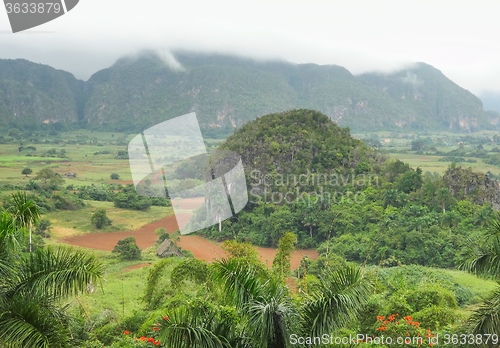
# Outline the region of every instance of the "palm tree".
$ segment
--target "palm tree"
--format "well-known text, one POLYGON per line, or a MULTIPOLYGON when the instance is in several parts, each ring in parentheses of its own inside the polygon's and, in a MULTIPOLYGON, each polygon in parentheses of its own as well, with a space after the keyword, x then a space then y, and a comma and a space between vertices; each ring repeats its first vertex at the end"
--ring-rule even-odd
POLYGON ((156 339, 168 347, 183 348, 219 348, 232 347, 234 348, 243 347, 244 338, 238 336, 235 328, 237 324, 233 318, 225 312, 225 308, 221 306, 215 306, 203 301, 194 300, 196 301, 186 303, 170 311, 168 317, 164 316, 161 321, 161 331, 156 339))
POLYGON ((313 238, 313 233, 312 230, 314 229, 312 228, 317 226, 317 217, 313 215, 312 211, 311 213, 305 216, 302 222, 304 225, 304 227, 309 227, 309 233, 311 238, 313 238))
POLYGON ((451 195, 448 188, 444 188, 444 187, 437 191, 437 199, 439 203, 442 207, 442 212, 445 213, 446 211, 445 204, 450 200, 451 196, 451 195))
POLYGON ((104 273, 103 265, 93 256, 80 251, 74 251, 69 248, 54 248, 38 249, 29 254, 22 254, 20 250, 18 221, 6 212, 0 218, 0 271, 2 275, 0 282, 0 338, 3 347, 21 348, 41 348, 64 347, 68 346, 70 334, 68 330, 70 319, 66 311, 67 307, 60 304, 64 299, 86 289, 87 284, 101 280, 104 273))
POLYGON ((483 207, 475 213, 474 219, 474 223, 480 226, 483 226, 485 222, 487 222, 493 212, 493 210, 490 203, 486 202, 483 207))
MULTIPOLYGON (((500 212, 496 212, 493 219, 489 221, 487 231, 483 236, 469 238, 466 243, 466 247, 459 255, 458 267, 469 272, 479 275, 492 277, 498 279, 500 278, 500 212)), ((469 323, 474 333, 481 334, 500 334, 500 282, 496 289, 472 315, 469 323)))
POLYGON ((256 346, 264 348, 275 348, 287 346, 289 332, 298 328, 299 316, 289 294, 289 289, 280 282, 269 275, 266 270, 260 269, 236 259, 216 261, 212 266, 214 281, 220 285, 227 297, 228 302, 234 305, 246 320, 248 328, 248 334, 252 343, 256 346))
POLYGON ((397 202, 397 190, 393 189, 387 189, 383 195, 384 207, 385 207, 389 206, 387 205, 396 206, 397 202))
POLYGON ((355 319, 359 311, 366 303, 371 293, 372 285, 364 276, 360 268, 354 265, 349 265, 342 269, 328 270, 324 273, 319 285, 307 300, 301 309, 303 335, 313 337, 331 333, 335 329, 342 328, 349 322, 355 319))
POLYGON ((213 280, 219 285, 229 304, 234 305, 238 314, 239 326, 239 339, 235 340, 234 331, 228 331, 225 323, 220 323, 220 316, 214 316, 210 310, 203 311, 202 319, 198 320, 190 312, 189 306, 174 310, 168 324, 161 323, 160 340, 168 346, 179 348, 190 347, 222 347, 224 342, 233 341, 232 347, 286 348, 290 346, 289 338, 291 332, 300 333, 304 336, 328 334, 355 318, 358 311, 366 302, 371 292, 371 286, 358 267, 349 266, 344 270, 329 270, 321 280, 317 290, 306 296, 301 304, 291 299, 289 288, 270 275, 267 270, 237 259, 215 261, 211 267, 213 280))
POLYGON ((441 222, 444 226, 449 227, 449 233, 451 236, 451 231, 452 227, 456 226, 460 223, 461 219, 461 218, 460 214, 454 211, 450 211, 446 213, 444 213, 441 217, 441 222))
POLYGON ((32 252, 32 225, 38 223, 40 219, 40 214, 38 205, 33 201, 28 198, 26 193, 19 192, 13 195, 14 205, 10 207, 10 212, 12 213, 15 222, 19 227, 29 229, 29 252, 32 252))
POLYGON ((21 237, 18 228, 17 230, 10 215, 8 212, 4 212, 0 217, 0 284, 1 286, 13 271, 13 264, 15 261, 16 251, 20 249, 18 240, 19 241, 21 237))

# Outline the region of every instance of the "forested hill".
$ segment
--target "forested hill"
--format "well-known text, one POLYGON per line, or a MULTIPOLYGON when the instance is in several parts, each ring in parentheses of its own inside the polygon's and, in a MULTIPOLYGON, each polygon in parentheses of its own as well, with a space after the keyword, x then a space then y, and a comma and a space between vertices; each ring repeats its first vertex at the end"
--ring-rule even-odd
POLYGON ((387 160, 376 151, 350 136, 348 129, 341 128, 323 114, 309 110, 295 110, 263 116, 245 125, 221 144, 221 148, 241 153, 243 159, 249 193, 249 203, 237 216, 223 222, 220 231, 218 225, 201 231, 204 235, 220 241, 227 239, 249 240, 256 245, 275 246, 287 230, 297 235, 299 248, 318 248, 322 253, 327 249, 349 261, 378 263, 382 260, 390 260, 390 264, 417 264, 429 266, 451 267, 457 259, 458 253, 470 237, 481 231, 489 218, 500 205, 498 183, 487 176, 452 164, 443 176, 425 173, 398 160, 387 160))
POLYGON ((120 59, 112 66, 96 73, 86 82, 76 80, 71 74, 22 60, 0 60, 0 121, 21 123, 42 122, 77 123, 90 128, 129 131, 139 131, 167 119, 190 112, 196 112, 205 134, 230 134, 234 129, 261 115, 302 108, 319 110, 340 125, 347 126, 356 131, 397 130, 446 130, 470 132, 483 129, 498 129, 500 114, 485 112, 479 99, 448 79, 438 70, 422 62, 392 74, 366 74, 356 77, 343 67, 333 65, 293 64, 281 61, 259 61, 223 55, 207 55, 191 53, 179 53, 175 55, 182 68, 172 69, 157 54, 145 53, 133 58, 127 57, 120 59))
POLYGON ((33 122, 42 123, 59 123, 68 125, 76 123, 78 119, 83 117, 83 112, 85 100, 84 93, 84 82, 78 80, 71 74, 45 65, 32 63, 26 60, 20 59, 16 60, 0 60, 0 124, 6 124, 12 122, 16 122, 20 124, 28 124, 33 122))

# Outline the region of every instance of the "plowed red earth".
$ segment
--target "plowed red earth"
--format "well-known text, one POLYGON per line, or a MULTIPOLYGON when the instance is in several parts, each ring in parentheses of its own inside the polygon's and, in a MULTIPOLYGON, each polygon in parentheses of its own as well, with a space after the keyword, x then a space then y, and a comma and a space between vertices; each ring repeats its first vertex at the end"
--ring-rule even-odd
MULTIPOLYGON (((131 236, 135 238, 140 249, 144 249, 152 246, 158 238, 154 233, 157 228, 164 227, 168 233, 173 233, 178 229, 178 225, 175 216, 173 215, 145 225, 134 231, 98 233, 92 233, 79 236, 67 237, 59 240, 59 242, 87 248, 111 251, 119 240, 131 236)), ((184 249, 189 250, 193 253, 196 258, 211 262, 215 259, 220 259, 226 256, 226 252, 221 248, 219 244, 195 235, 181 236, 178 245, 184 249)), ((291 263, 292 269, 296 269, 300 265, 300 261, 305 254, 311 259, 317 259, 318 253, 314 250, 296 250, 292 256, 291 263)), ((257 247, 258 253, 263 262, 270 266, 277 252, 276 249, 257 247)), ((182 227, 189 219, 190 214, 178 214, 179 223, 182 227)))

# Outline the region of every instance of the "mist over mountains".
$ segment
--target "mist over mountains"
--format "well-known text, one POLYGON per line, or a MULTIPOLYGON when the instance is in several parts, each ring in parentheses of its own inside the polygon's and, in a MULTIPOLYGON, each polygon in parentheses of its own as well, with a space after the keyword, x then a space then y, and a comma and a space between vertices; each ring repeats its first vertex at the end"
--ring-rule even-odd
POLYGON ((204 132, 226 134, 249 121, 266 114, 301 108, 314 109, 320 111, 342 126, 348 126, 354 131, 375 131, 380 130, 403 131, 448 130, 459 132, 472 132, 485 129, 499 129, 500 113, 493 111, 486 112, 480 99, 450 80, 434 67, 420 62, 391 74, 368 73, 356 77, 343 67, 334 65, 296 64, 280 61, 258 61, 226 55, 213 55, 177 52, 174 64, 153 53, 121 58, 111 67, 98 71, 86 82, 76 79, 71 73, 23 60, 0 60, 0 123, 20 126, 35 123, 52 123, 106 130, 137 132, 168 119, 195 111, 204 132))
POLYGON ((483 103, 483 106, 485 110, 491 110, 496 112, 500 112, 500 93, 490 92, 485 92, 480 94, 482 95, 478 96, 480 97, 483 103))

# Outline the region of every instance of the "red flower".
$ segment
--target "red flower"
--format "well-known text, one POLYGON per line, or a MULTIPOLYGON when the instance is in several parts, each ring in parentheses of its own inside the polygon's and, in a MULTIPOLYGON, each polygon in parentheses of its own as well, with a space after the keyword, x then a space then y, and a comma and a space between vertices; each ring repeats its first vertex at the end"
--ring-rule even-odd
POLYGON ((124 331, 124 334, 127 334, 125 335, 129 334, 129 331, 124 331))

